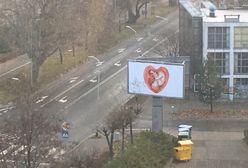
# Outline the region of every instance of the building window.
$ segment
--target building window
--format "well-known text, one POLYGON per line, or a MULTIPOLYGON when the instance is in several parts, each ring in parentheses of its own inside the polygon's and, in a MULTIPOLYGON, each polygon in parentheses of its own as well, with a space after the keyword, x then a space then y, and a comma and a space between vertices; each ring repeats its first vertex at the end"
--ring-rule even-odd
POLYGON ((248 78, 238 78, 234 79, 234 97, 237 98, 248 98, 248 78))
POLYGON ((228 74, 229 72, 229 54, 227 53, 208 53, 208 57, 212 57, 214 61, 216 68, 218 72, 218 73, 223 74, 228 74))
POLYGON ((226 27, 208 27, 208 48, 211 49, 223 49, 230 48, 230 28, 226 27))
POLYGON ((234 30, 234 47, 239 49, 248 48, 248 27, 235 27, 234 30))
POLYGON ((248 85, 248 78, 236 78, 234 81, 234 85, 248 85))
POLYGON ((229 78, 222 78, 223 88, 223 93, 225 94, 229 94, 229 78))
POLYGON ((248 53, 235 53, 235 73, 240 73, 240 74, 244 73, 248 73, 248 53))

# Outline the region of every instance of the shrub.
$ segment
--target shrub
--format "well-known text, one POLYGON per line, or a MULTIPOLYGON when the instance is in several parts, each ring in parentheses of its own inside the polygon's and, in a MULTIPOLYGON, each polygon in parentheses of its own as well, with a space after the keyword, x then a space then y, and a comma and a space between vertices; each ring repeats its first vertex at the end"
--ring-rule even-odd
POLYGON ((160 132, 161 133, 147 132, 142 132, 136 137, 133 145, 129 144, 129 145, 125 152, 120 154, 107 164, 104 166, 107 168, 117 168, 115 167, 122 168, 130 167, 135 168, 161 168, 166 164, 170 157, 172 153, 173 144, 172 141, 172 137, 164 133, 160 132))

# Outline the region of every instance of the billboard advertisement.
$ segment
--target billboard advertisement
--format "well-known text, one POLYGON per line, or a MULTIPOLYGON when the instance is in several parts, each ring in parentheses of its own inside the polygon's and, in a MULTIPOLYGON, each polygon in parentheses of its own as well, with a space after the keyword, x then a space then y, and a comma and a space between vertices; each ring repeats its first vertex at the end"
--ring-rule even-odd
POLYGON ((129 60, 128 65, 128 92, 134 94, 142 94, 156 96, 164 97, 179 98, 184 98, 184 64, 178 63, 173 63, 157 62, 145 60, 146 61, 129 60))

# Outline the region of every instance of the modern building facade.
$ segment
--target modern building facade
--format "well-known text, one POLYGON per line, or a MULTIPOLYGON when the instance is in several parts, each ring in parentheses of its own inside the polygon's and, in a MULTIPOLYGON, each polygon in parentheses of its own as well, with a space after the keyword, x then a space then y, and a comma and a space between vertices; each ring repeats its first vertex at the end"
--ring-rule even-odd
MULTIPOLYGON (((202 27, 202 34, 198 36, 201 42, 199 45, 195 44, 194 43, 195 47, 202 47, 202 53, 198 55, 202 60, 206 60, 208 57, 212 57, 225 86, 225 90, 223 95, 231 100, 235 99, 244 98, 248 98, 248 11, 241 8, 229 9, 217 9, 213 4, 208 1, 201 0, 201 6, 195 6, 195 9, 201 13, 202 22, 199 23, 199 27, 202 27)), ((193 55, 193 58, 197 56, 193 53, 187 55, 193 55)), ((191 3, 193 0, 187 0, 187 3, 191 3)), ((180 4, 184 3, 185 0, 181 0, 180 4)), ((180 38, 180 43, 183 43, 182 38, 180 38)), ((184 35, 181 33, 182 36, 187 36, 189 35, 184 35)), ((194 73, 198 73, 195 70, 194 73)), ((184 27, 181 29, 185 29, 184 27)), ((178 19, 181 20, 182 18, 178 19)))
POLYGON ((225 85, 228 90, 225 90, 229 93, 229 97, 232 101, 234 98, 248 98, 248 10, 241 10, 243 9, 235 10, 213 10, 213 16, 209 15, 209 9, 202 9, 203 17, 203 58, 206 59, 210 57, 214 58, 215 64, 217 67, 218 71, 221 75, 225 85))

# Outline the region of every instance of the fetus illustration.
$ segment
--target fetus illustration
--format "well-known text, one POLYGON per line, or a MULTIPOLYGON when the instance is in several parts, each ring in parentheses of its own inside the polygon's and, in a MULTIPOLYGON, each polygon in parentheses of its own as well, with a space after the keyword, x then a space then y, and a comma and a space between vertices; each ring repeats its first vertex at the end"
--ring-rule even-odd
POLYGON ((168 82, 169 78, 169 74, 168 70, 164 67, 160 67, 157 69, 156 70, 153 66, 149 65, 144 70, 144 80, 148 88, 155 93, 158 93, 162 91, 166 86, 168 82))

